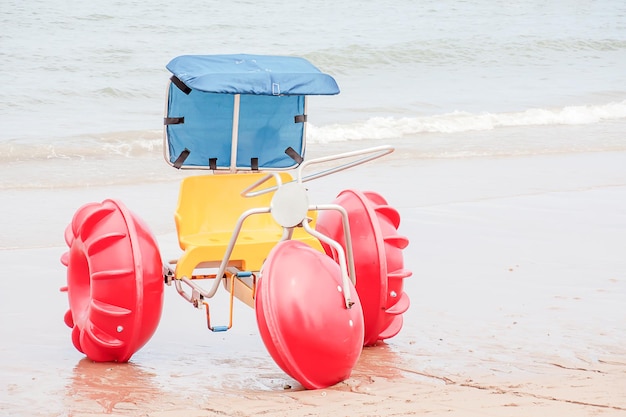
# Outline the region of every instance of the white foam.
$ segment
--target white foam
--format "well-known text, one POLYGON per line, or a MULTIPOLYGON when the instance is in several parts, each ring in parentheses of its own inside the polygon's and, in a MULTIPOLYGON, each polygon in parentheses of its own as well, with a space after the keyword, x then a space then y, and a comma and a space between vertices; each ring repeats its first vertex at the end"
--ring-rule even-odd
POLYGON ((472 131, 483 131, 506 127, 543 126, 550 125, 581 125, 590 124, 613 120, 626 119, 626 100, 598 105, 570 106, 553 109, 544 108, 530 109, 518 112, 498 113, 482 113, 478 114, 461 111, 437 115, 398 118, 394 117, 374 117, 365 121, 346 124, 333 124, 325 126, 308 125, 307 140, 316 143, 325 143, 354 140, 373 139, 390 139, 422 133, 456 133, 472 131))

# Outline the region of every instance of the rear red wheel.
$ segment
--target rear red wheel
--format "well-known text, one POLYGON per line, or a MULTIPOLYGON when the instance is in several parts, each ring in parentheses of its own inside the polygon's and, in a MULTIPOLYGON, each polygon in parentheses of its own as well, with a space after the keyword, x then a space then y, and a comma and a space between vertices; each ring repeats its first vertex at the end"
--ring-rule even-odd
POLYGON ((156 329, 161 316, 163 297, 163 279, 162 264, 156 241, 146 225, 120 202, 106 199, 103 203, 92 203, 82 206, 75 214, 71 223, 66 230, 65 239, 70 250, 62 255, 61 261, 67 268, 67 286, 61 289, 67 292, 70 307, 64 317, 65 323, 72 329, 72 339, 74 346, 92 360, 100 362, 112 361, 125 362, 150 339, 156 329))
MULTIPOLYGON (((409 243, 407 238, 398 234, 400 219, 398 211, 391 207, 382 196, 374 192, 362 192, 354 190, 344 190, 339 194, 334 203, 344 207, 348 213, 356 276, 356 289, 362 304, 365 330, 364 346, 374 345, 377 341, 390 338, 398 334, 404 324, 402 314, 409 308, 410 303, 408 295, 403 291, 403 280, 413 274, 404 268, 402 251, 409 243)), ((316 230, 338 241, 346 251, 342 219, 339 212, 333 210, 321 211, 316 222, 316 230)), ((323 244, 324 249, 328 255, 337 261, 337 254, 330 246, 323 244)))

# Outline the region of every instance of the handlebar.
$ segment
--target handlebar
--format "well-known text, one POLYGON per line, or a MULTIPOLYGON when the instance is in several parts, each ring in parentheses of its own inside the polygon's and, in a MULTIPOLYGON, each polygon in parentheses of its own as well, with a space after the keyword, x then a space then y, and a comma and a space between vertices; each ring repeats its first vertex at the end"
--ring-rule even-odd
MULTIPOLYGON (((302 161, 296 170, 296 178, 289 182, 296 182, 303 183, 348 169, 379 158, 391 153, 395 150, 392 146, 385 145, 348 152, 302 161), (304 169, 311 165, 340 160, 353 159, 343 164, 339 165, 303 176, 304 169)), ((276 191, 282 185, 282 181, 278 173, 270 173, 242 191, 241 195, 248 198, 276 191), (276 180, 277 185, 254 191, 252 191, 272 178, 273 176, 276 180)))

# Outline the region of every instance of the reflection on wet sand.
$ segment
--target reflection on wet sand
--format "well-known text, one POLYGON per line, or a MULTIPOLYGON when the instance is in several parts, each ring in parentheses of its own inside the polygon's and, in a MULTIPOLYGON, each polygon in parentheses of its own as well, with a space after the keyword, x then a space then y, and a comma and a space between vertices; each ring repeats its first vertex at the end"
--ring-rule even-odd
POLYGON ((365 347, 362 352, 360 357, 352 373, 352 377, 362 379, 372 375, 388 379, 393 379, 403 376, 398 368, 398 364, 402 363, 400 356, 384 342, 380 341, 375 346, 365 347))
POLYGON ((128 363, 98 363, 85 358, 78 362, 74 368, 70 383, 67 387, 66 405, 69 414, 96 413, 111 413, 115 410, 124 410, 124 404, 128 404, 134 407, 149 408, 149 404, 161 396, 162 392, 154 381, 155 374, 147 371, 136 364, 128 363))
MULTIPOLYGON (((221 368, 216 368, 215 372, 219 372, 219 377, 210 384, 208 380, 199 385, 197 384, 191 389, 195 390, 202 386, 205 394, 210 394, 209 391, 215 391, 227 395, 240 396, 244 389, 250 396, 282 394, 289 392, 307 391, 302 385, 282 371, 271 359, 267 353, 248 358, 242 363, 241 358, 222 359, 221 368)), ((358 390, 354 385, 367 385, 375 379, 387 379, 391 380, 404 377, 403 372, 397 365, 402 362, 400 355, 384 342, 380 342, 375 346, 363 348, 361 355, 349 379, 329 389, 341 391, 346 390, 358 390)))
MULTIPOLYGON (((402 362, 400 355, 396 352, 387 344, 383 342, 378 342, 377 345, 363 348, 360 356, 351 374, 349 379, 327 389, 337 391, 349 391, 358 392, 361 388, 371 384, 376 380, 392 380, 404 377, 402 371, 398 368, 398 364, 402 362)), ((282 388, 291 392, 298 391, 307 391, 298 383, 290 378, 291 382, 286 382, 282 388)), ((282 391, 276 387, 271 390, 277 393, 282 391)))

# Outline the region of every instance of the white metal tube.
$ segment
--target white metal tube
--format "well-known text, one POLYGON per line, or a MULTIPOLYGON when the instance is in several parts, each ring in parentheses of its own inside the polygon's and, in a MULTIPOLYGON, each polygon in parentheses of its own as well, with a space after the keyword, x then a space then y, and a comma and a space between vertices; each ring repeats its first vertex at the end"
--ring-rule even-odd
POLYGON ((341 275, 343 292, 346 308, 350 309, 354 303, 351 301, 351 292, 349 284, 350 277, 348 276, 345 252, 339 243, 310 227, 307 222, 303 222, 303 226, 306 231, 313 236, 332 247, 337 252, 341 275))
POLYGON ((255 214, 269 213, 271 208, 254 208, 246 211, 240 216, 230 239, 223 258, 216 275, 215 281, 208 293, 202 294, 208 298, 212 298, 217 291, 220 283, 226 270, 237 239, 242 227, 244 220, 248 217, 255 214))
POLYGON ((230 169, 231 173, 236 171, 237 156, 238 138, 239 113, 240 109, 240 94, 235 94, 234 97, 233 118, 232 127, 231 152, 230 169))
POLYGON ((359 150, 323 157, 303 161, 297 168, 297 182, 305 182, 328 175, 333 173, 342 171, 347 169, 384 156, 394 151, 394 148, 388 145, 384 145, 380 146, 359 150), (302 173, 305 168, 310 165, 342 159, 355 158, 361 156, 361 158, 352 160, 342 165, 330 168, 326 170, 311 174, 305 177, 303 177, 302 173))

